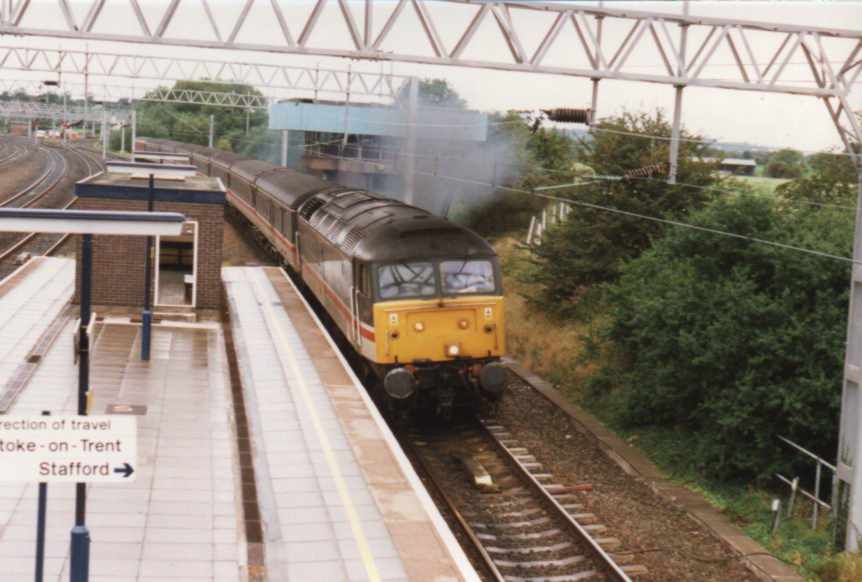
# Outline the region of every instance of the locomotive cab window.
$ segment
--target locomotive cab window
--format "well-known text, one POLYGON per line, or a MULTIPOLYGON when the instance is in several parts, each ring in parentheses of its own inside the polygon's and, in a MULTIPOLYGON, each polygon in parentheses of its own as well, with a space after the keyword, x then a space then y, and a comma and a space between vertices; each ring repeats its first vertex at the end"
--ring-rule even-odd
POLYGON ((456 260, 454 261, 441 261, 440 266, 443 294, 447 295, 456 294, 472 294, 493 293, 496 289, 493 263, 488 260, 456 260))
POLYGON ((403 262, 394 264, 382 265, 378 267, 377 272, 378 289, 380 299, 397 299, 411 297, 423 297, 436 295, 437 289, 434 264, 430 262, 403 262))

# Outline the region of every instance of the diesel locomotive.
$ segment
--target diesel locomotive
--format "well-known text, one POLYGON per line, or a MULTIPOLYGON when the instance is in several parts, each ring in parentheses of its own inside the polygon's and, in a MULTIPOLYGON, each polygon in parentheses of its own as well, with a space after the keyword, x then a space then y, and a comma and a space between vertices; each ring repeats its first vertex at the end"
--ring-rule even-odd
POLYGON ((458 406, 475 406, 484 400, 499 400, 506 384, 506 370, 499 360, 505 352, 505 331, 500 266, 493 248, 475 233, 423 210, 368 191, 344 187, 264 161, 246 159, 228 152, 165 140, 143 140, 148 150, 187 153, 202 173, 220 178, 228 189, 228 200, 261 234, 292 271, 299 276, 353 348, 369 376, 375 379, 391 406, 404 410, 421 409, 446 414, 458 406))

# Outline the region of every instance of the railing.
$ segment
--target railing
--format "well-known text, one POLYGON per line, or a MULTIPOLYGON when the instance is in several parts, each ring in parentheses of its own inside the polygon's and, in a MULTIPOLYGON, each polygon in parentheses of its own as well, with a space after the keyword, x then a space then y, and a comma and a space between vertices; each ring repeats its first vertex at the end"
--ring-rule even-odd
POLYGON ((790 479, 780 474, 776 474, 777 478, 791 487, 791 500, 788 506, 788 515, 792 508, 796 490, 812 502, 812 508, 811 525, 812 529, 816 529, 820 507, 827 511, 833 510, 831 505, 820 499, 822 472, 824 467, 832 472, 832 485, 830 497, 830 501, 834 499, 837 485, 837 474, 835 466, 808 450, 784 437, 778 436, 779 439, 799 452, 815 461, 816 465, 815 476, 814 493, 809 492, 798 486, 799 478, 790 479))
POLYGON ((395 163, 397 158, 396 152, 390 148, 376 145, 348 144, 319 144, 305 149, 306 156, 339 159, 347 158, 352 160, 395 163))
POLYGON ((541 214, 531 217, 529 228, 525 242, 529 246, 540 246, 544 235, 548 228, 565 220, 571 211, 571 205, 564 202, 557 202, 550 205, 542 210, 541 214))

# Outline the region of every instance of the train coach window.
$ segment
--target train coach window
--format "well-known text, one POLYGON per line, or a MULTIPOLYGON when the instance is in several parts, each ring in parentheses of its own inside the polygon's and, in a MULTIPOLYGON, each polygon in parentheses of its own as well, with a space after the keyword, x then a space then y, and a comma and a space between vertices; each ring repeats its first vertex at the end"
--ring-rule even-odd
POLYGON ((436 294, 435 268, 431 262, 410 262, 378 266, 378 279, 380 298, 385 299, 425 296, 432 296, 436 294))
POLYGON ((492 263, 486 260, 458 260, 456 261, 441 261, 440 266, 442 277, 444 295, 449 294, 493 293, 495 289, 494 271, 492 263))

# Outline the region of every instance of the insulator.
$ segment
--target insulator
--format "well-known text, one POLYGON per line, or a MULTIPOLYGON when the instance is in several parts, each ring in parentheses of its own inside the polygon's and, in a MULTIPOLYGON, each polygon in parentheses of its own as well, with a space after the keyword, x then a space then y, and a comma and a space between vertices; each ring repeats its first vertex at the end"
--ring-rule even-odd
POLYGON ((662 174, 666 173, 666 164, 662 163, 657 163, 640 168, 627 171, 623 174, 625 178, 649 177, 656 174, 662 174))
POLYGON ((589 124, 590 120, 590 109, 558 108, 555 109, 543 110, 549 120, 557 122, 589 124))

